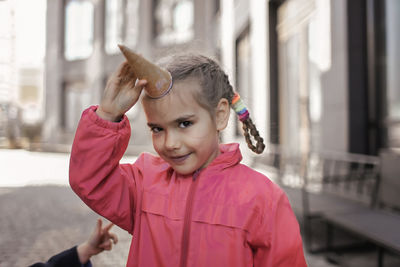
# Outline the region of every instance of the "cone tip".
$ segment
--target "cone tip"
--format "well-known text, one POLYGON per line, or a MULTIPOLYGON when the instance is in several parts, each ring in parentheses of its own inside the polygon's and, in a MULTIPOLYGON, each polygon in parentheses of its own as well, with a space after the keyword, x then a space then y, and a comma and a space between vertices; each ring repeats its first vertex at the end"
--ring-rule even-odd
POLYGON ((118 44, 118 46, 121 51, 126 49, 126 47, 124 45, 120 44, 118 44))

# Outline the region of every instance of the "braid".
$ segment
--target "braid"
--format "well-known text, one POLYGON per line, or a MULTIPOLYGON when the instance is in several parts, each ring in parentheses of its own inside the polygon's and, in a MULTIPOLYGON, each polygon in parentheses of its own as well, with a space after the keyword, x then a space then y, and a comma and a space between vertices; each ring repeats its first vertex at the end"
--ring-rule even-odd
POLYGON ((243 133, 247 144, 250 149, 257 154, 261 154, 265 149, 265 145, 263 142, 263 138, 259 135, 259 131, 257 129, 255 125, 252 121, 249 113, 243 102, 240 98, 239 94, 235 93, 229 81, 228 75, 217 65, 216 72, 222 73, 222 85, 221 87, 225 88, 225 93, 221 96, 229 100, 228 101, 231 106, 235 111, 243 125, 243 133), (256 145, 253 144, 251 137, 252 135, 255 141, 256 141, 256 145))
POLYGON ((258 131, 255 126, 250 117, 241 123, 243 123, 244 136, 246 140, 248 147, 254 152, 258 154, 261 154, 265 148, 265 144, 263 142, 263 138, 261 137, 260 136, 258 131), (253 145, 250 135, 252 135, 256 141, 256 145, 253 145))
POLYGON ((244 135, 248 146, 252 151, 258 154, 262 153, 265 147, 263 142, 263 138, 261 138, 257 129, 250 117, 250 115, 246 107, 240 97, 238 93, 235 93, 231 101, 231 105, 234 110, 239 117, 239 119, 243 124, 244 135), (257 145, 253 145, 252 141, 251 136, 255 139, 257 145))

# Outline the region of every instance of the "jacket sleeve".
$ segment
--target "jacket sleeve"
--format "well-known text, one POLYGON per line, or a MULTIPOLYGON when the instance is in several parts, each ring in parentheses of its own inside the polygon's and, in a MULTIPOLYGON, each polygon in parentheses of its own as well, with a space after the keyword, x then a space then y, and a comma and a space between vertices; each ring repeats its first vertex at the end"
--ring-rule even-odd
POLYGON ((296 218, 285 193, 279 188, 272 194, 274 195, 273 200, 269 206, 267 213, 265 213, 261 219, 261 225, 255 233, 253 237, 254 265, 256 267, 288 267, 302 267, 307 266, 304 255, 299 226, 296 218))
POLYGON ((134 178, 140 175, 140 171, 132 165, 124 164, 118 164, 127 147, 130 136, 130 129, 129 122, 126 116, 118 123, 111 122, 101 119, 95 112, 98 107, 92 106, 84 111, 77 129, 71 152, 69 171, 69 179, 70 185, 73 190, 88 206, 96 212, 132 234, 134 220, 136 197, 136 183, 134 178))
POLYGON ((53 256, 45 263, 36 263, 30 266, 31 267, 91 267, 92 265, 90 261, 90 259, 87 263, 83 264, 80 263, 79 258, 77 251, 77 246, 76 246, 72 248, 71 248, 53 256))

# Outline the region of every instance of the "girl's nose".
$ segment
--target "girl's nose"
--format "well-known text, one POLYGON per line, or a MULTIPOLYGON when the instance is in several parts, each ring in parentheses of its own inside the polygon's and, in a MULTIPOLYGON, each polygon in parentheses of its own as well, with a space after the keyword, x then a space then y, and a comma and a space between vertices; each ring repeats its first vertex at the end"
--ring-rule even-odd
POLYGON ((171 150, 178 149, 180 145, 179 135, 178 134, 173 132, 174 131, 169 131, 171 132, 166 133, 165 137, 165 141, 164 145, 166 149, 171 150))

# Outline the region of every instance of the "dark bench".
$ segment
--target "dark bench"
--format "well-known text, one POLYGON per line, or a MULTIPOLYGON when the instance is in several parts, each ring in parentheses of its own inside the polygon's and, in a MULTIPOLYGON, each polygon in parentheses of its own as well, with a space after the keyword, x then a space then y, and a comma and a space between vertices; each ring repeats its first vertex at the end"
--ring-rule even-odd
MULTIPOLYGON (((327 152, 325 153, 315 153, 311 154, 303 161, 305 166, 301 167, 299 171, 303 170, 302 178, 304 183, 301 189, 302 204, 298 206, 302 208, 303 228, 307 249, 311 252, 317 252, 327 247, 313 248, 313 221, 318 220, 324 222, 328 215, 340 213, 351 213, 363 209, 372 208, 376 201, 379 167, 379 157, 346 153, 339 153, 327 152)), ((293 199, 294 194, 291 189, 286 189, 289 197, 293 199)))
MULTIPOLYGON (((381 162, 378 199, 372 208, 361 208, 354 211, 326 213, 324 217, 330 227, 339 227, 356 235, 376 245, 378 249, 378 266, 381 267, 384 263, 384 252, 387 251, 400 255, 400 163, 400 155, 387 151, 380 154, 381 162)), ((328 247, 331 247, 333 236, 329 237, 328 247)))
POLYGON ((345 153, 331 152, 310 153, 303 155, 294 154, 292 151, 286 151, 278 146, 268 147, 266 155, 254 160, 254 166, 261 166, 273 175, 276 181, 283 189, 287 194, 291 204, 302 226, 302 232, 306 247, 309 252, 325 251, 326 247, 316 247, 313 241, 315 233, 313 225, 319 221, 324 223, 325 217, 330 214, 354 212, 364 208, 369 209, 375 204, 377 190, 377 186, 379 167, 379 157, 345 153))

